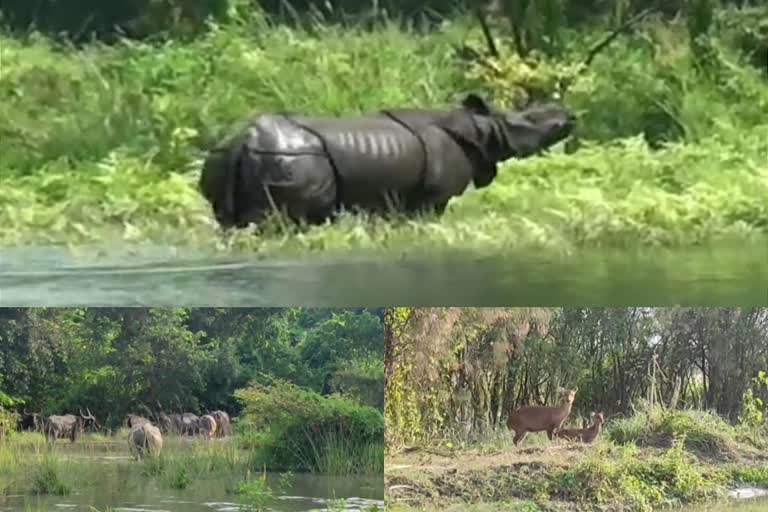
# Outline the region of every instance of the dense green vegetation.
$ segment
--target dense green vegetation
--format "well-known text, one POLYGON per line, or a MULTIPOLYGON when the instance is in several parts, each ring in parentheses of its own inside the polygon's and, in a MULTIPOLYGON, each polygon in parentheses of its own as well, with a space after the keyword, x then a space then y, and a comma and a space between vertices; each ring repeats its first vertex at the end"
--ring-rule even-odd
POLYGON ((211 2, 230 13, 186 36, 171 38, 87 43, 76 48, 38 33, 0 33, 3 67, 0 85, 2 126, 0 182, 0 243, 9 244, 33 242, 85 243, 117 237, 131 241, 152 240, 230 250, 237 248, 300 253, 335 250, 462 247, 498 250, 524 245, 695 244, 723 237, 763 237, 768 226, 768 143, 766 71, 762 67, 765 8, 724 6, 709 10, 718 2, 692 1, 681 17, 671 17, 682 2, 650 15, 598 53, 587 67, 579 66, 593 45, 639 9, 659 2, 618 2, 613 10, 600 7, 596 2, 535 2, 563 15, 544 17, 531 4, 513 32, 503 15, 494 15, 492 26, 500 58, 486 57, 482 33, 473 19, 457 14, 425 31, 392 22, 363 26, 315 21, 285 25, 270 23, 260 9, 233 9, 225 2, 211 2), (454 200, 443 220, 391 221, 351 217, 334 226, 317 227, 287 235, 278 221, 260 237, 244 232, 225 242, 196 186, 204 151, 247 112, 273 110, 340 113, 372 110, 391 105, 449 105, 469 89, 481 91, 502 105, 515 106, 534 94, 542 98, 560 91, 566 104, 580 114, 579 130, 565 148, 547 156, 507 163, 492 186, 454 200))
POLYGON ((62 414, 90 410, 103 427, 98 433, 113 443, 112 433, 124 444, 126 415, 132 413, 155 419, 160 412, 202 414, 220 408, 233 415, 239 448, 245 448, 247 466, 255 471, 264 467, 337 474, 380 474, 383 469, 383 311, 375 309, 247 308, 0 308, 0 425, 0 431, 14 435, 21 413, 62 414), (314 447, 316 454, 296 449, 296 445, 314 447))
POLYGON ((768 308, 391 308, 385 312, 385 377, 387 461, 387 486, 397 486, 388 498, 396 505, 419 503, 428 509, 442 508, 452 503, 490 503, 529 499, 533 510, 597 506, 604 510, 653 510, 664 503, 681 504, 723 497, 729 486, 744 483, 767 486, 768 460, 768 308), (567 426, 580 429, 594 411, 603 410, 606 420, 596 445, 572 445, 564 441, 549 442, 544 434, 531 434, 516 448, 505 423, 510 412, 525 404, 552 405, 559 386, 578 390, 567 426))

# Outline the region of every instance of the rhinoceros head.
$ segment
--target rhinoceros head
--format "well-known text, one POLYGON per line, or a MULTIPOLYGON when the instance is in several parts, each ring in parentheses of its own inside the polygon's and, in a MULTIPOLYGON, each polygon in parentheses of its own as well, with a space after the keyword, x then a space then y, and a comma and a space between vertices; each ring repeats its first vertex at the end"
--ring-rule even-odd
POLYGON ((535 104, 521 111, 508 111, 495 109, 478 95, 469 94, 462 103, 463 108, 470 111, 478 120, 478 128, 484 136, 484 142, 491 157, 500 162, 513 157, 524 158, 547 148, 566 138, 572 131, 576 120, 574 115, 564 107, 553 103, 535 104))
POLYGON ((462 102, 463 115, 451 116, 443 121, 444 127, 467 147, 474 156, 475 166, 473 173, 473 180, 476 188, 488 186, 496 177, 497 163, 514 157, 524 158, 547 148, 568 136, 573 129, 575 118, 569 111, 560 106, 552 104, 535 105, 520 111, 506 111, 493 108, 490 104, 476 94, 469 94, 462 102))

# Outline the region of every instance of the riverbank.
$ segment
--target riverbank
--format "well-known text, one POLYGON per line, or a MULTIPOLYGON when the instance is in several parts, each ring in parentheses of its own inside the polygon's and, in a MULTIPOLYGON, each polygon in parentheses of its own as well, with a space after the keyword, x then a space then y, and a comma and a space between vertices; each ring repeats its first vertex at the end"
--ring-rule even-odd
POLYGON ((552 446, 519 449, 501 452, 480 449, 459 451, 449 455, 420 451, 387 458, 385 478, 387 510, 465 510, 471 505, 471 510, 576 511, 588 506, 596 510, 612 511, 627 510, 646 511, 663 504, 674 506, 725 499, 729 488, 744 484, 768 486, 768 456, 745 458, 735 461, 702 459, 685 450, 617 446, 607 441, 591 446, 568 445, 560 442, 552 446))
POLYGON ((630 441, 621 426, 609 428, 594 445, 575 444, 559 440, 550 443, 544 434, 530 434, 518 448, 511 444, 511 436, 500 434, 489 442, 460 449, 434 448, 412 449, 389 455, 386 460, 385 483, 387 510, 400 511, 487 511, 506 510, 531 512, 592 510, 607 511, 650 511, 662 506, 679 507, 685 505, 717 502, 728 498, 728 490, 740 486, 751 486, 768 489, 768 453, 763 444, 754 445, 746 438, 738 439, 728 432, 715 432, 703 421, 701 429, 689 424, 686 431, 670 429, 649 430, 630 441))
POLYGON ((727 21, 735 16, 723 10, 716 18, 722 37, 717 41, 715 67, 729 73, 727 83, 700 71, 688 48, 684 23, 649 19, 634 35, 622 37, 609 47, 574 84, 564 102, 581 115, 577 132, 566 153, 561 146, 548 155, 503 164, 497 180, 485 190, 471 190, 451 203, 444 217, 389 221, 350 215, 336 224, 297 230, 276 220, 257 234, 247 231, 223 237, 196 185, 204 153, 233 123, 252 111, 288 110, 311 113, 354 113, 394 106, 451 106, 469 89, 509 105, 519 69, 530 70, 529 80, 550 90, 556 86, 553 71, 575 63, 605 27, 569 27, 565 53, 529 68, 512 58, 511 43, 499 34, 499 45, 509 58, 498 61, 502 75, 490 76, 482 65, 461 61, 451 49, 467 44, 481 48, 481 33, 472 20, 460 17, 425 35, 390 24, 370 31, 323 26, 321 31, 271 26, 258 16, 244 24, 216 26, 198 38, 160 45, 137 42, 86 45, 76 50, 35 34, 22 38, 0 33, 4 72, 0 80, 0 94, 15 99, 0 105, 0 115, 7 121, 0 144, 0 189, 12 191, 0 198, 0 245, 81 244, 118 240, 131 243, 151 241, 224 253, 241 250, 267 255, 303 255, 334 252, 467 249, 498 253, 517 248, 558 248, 658 245, 688 247, 731 237, 748 241, 768 234, 768 126, 758 113, 768 108, 768 93, 760 70, 750 67, 732 44, 727 21))

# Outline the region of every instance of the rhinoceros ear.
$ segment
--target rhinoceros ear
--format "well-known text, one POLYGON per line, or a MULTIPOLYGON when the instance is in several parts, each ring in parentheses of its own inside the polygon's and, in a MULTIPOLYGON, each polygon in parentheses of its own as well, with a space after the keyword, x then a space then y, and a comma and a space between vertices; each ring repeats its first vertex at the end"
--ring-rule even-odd
POLYGON ((466 109, 471 111, 474 113, 482 115, 488 115, 492 112, 487 102, 478 95, 473 93, 469 93, 462 102, 462 106, 466 109))

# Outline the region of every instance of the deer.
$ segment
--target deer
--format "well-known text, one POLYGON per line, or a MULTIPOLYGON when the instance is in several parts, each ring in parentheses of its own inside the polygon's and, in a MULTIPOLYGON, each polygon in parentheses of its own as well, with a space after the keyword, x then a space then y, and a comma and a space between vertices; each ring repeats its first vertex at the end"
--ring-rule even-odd
POLYGON ((513 443, 517 446, 526 437, 529 432, 537 432, 546 431, 549 439, 553 440, 554 431, 558 430, 570 413, 575 396, 578 389, 567 389, 560 387, 558 391, 560 399, 559 404, 553 407, 543 406, 523 406, 511 413, 507 421, 507 428, 515 432, 513 443))
POLYGON ((596 439, 600 432, 601 426, 604 419, 603 412, 600 410, 594 414, 593 424, 589 427, 578 429, 568 429, 558 430, 555 434, 556 437, 574 441, 578 441, 590 444, 596 439))

